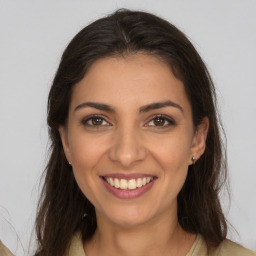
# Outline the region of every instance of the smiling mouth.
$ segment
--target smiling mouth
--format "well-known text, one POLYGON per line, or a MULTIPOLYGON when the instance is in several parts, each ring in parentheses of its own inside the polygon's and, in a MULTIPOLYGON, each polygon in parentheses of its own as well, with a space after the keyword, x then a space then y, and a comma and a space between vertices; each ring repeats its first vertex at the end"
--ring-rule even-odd
POLYGON ((128 179, 130 180, 110 177, 106 177, 102 176, 102 179, 108 183, 111 186, 118 189, 123 190, 134 190, 141 187, 145 186, 150 183, 156 178, 154 177, 144 177, 133 179, 128 179))

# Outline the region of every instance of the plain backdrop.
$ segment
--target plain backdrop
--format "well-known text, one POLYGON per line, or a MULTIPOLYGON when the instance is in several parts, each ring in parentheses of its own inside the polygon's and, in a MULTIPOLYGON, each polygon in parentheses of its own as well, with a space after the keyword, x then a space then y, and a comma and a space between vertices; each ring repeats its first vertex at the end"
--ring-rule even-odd
POLYGON ((118 8, 127 8, 147 11, 158 15, 170 21, 187 34, 207 64, 216 86, 219 99, 219 107, 227 137, 227 146, 230 180, 232 191, 230 204, 223 192, 222 199, 223 206, 230 222, 236 230, 230 228, 229 237, 256 251, 256 170, 255 166, 256 144, 255 132, 256 128, 256 48, 256 0, 217 0, 213 1, 197 0, 170 0, 166 1, 162 0, 106 0, 102 1, 78 0, 71 1, 65 0, 16 0, 0 0, 0 162, 0 239, 17 255, 32 255, 35 237, 31 236, 35 218, 36 204, 39 196, 40 180, 47 158, 48 143, 46 120, 46 111, 47 95, 62 52, 74 35, 87 24, 109 13, 118 8))

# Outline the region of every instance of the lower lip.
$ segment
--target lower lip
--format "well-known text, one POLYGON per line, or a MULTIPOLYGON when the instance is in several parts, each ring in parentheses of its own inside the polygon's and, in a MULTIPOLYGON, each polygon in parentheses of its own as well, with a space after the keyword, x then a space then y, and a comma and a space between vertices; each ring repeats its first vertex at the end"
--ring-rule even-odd
POLYGON ((119 189, 111 186, 108 182, 103 179, 102 178, 103 183, 109 192, 111 193, 118 198, 123 199, 133 199, 137 198, 141 196, 147 192, 151 189, 155 181, 155 179, 149 183, 139 188, 138 188, 131 190, 125 189, 127 190, 121 189, 119 189))

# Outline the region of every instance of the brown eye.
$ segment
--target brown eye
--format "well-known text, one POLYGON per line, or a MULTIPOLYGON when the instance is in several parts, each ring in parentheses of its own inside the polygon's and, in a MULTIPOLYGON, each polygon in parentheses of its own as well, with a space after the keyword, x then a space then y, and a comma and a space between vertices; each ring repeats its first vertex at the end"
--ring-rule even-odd
POLYGON ((146 126, 152 127, 156 127, 163 128, 173 125, 175 125, 175 121, 171 118, 167 116, 158 115, 160 116, 156 116, 148 122, 146 126))
POLYGON ((157 118, 153 119, 153 122, 155 126, 164 126, 166 123, 167 122, 165 118, 161 117, 155 117, 157 118))
POLYGON ((99 126, 97 125, 102 125, 103 123, 103 118, 97 117, 95 117, 91 119, 91 120, 92 125, 99 126))
POLYGON ((91 116, 87 118, 83 120, 82 119, 82 124, 86 126, 93 127, 108 126, 110 125, 103 117, 99 116, 91 116))

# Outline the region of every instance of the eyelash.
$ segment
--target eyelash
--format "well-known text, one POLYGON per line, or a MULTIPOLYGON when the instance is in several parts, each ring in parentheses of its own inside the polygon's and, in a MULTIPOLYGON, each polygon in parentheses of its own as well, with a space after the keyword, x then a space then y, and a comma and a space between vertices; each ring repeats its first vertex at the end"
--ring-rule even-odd
POLYGON ((99 128, 103 126, 111 126, 111 125, 107 120, 106 122, 106 118, 100 115, 91 115, 87 117, 81 121, 82 125, 96 128, 99 128), (93 124, 93 123, 90 124, 88 123, 93 121, 93 119, 98 119, 96 118, 103 120, 101 121, 108 123, 103 125, 102 124, 98 125, 93 124))
POLYGON ((170 126, 175 125, 176 125, 176 122, 170 117, 165 115, 159 114, 157 115, 156 115, 150 118, 150 121, 148 122, 147 123, 145 126, 150 127, 155 127, 161 129, 163 129, 170 126), (155 121, 158 117, 159 118, 163 120, 164 120, 164 124, 163 126, 151 125, 150 124, 150 123, 155 121), (167 121, 167 125, 166 123, 167 121))
MULTIPOLYGON (((145 127, 155 127, 161 129, 174 125, 176 125, 176 123, 173 119, 168 116, 162 115, 163 114, 159 114, 150 118, 150 119, 145 125, 145 127), (156 121, 157 118, 159 118, 163 120, 164 121, 164 125, 156 126, 158 125, 150 125, 150 123, 156 121), (166 123, 167 121, 167 125, 166 123)), ((95 128, 99 128, 105 126, 111 126, 111 125, 108 121, 107 122, 105 117, 100 115, 90 115, 81 121, 82 125, 95 128), (91 122, 93 122, 93 119, 101 119, 103 123, 105 122, 106 124, 102 124, 96 125, 91 122), (90 121, 91 123, 89 123, 90 121)))

